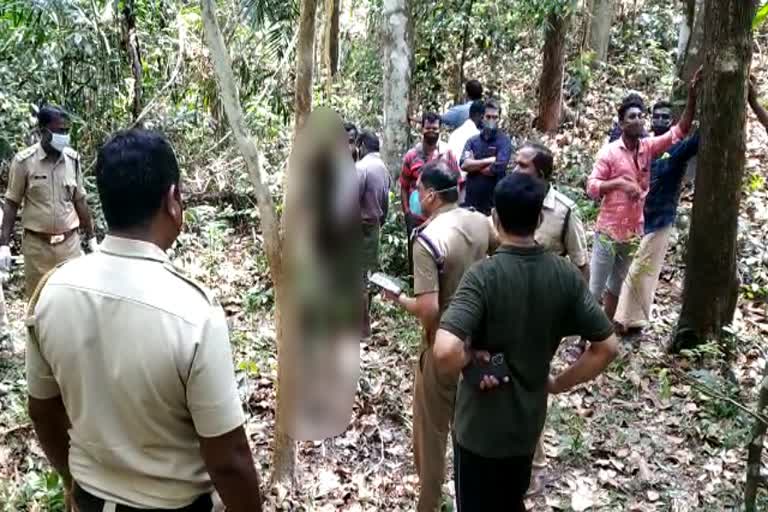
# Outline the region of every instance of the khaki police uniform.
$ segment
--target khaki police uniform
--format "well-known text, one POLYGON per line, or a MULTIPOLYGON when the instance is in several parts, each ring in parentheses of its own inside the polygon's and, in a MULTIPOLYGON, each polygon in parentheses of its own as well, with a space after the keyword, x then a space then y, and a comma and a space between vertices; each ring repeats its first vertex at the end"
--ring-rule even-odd
POLYGON ((64 263, 46 277, 30 304, 27 323, 29 332, 26 365, 29 394, 34 398, 47 399, 61 395, 72 425, 70 432, 69 468, 76 485, 91 496, 107 501, 104 510, 114 510, 114 503, 137 508, 180 509, 211 493, 214 489, 200 453, 198 437, 218 437, 244 424, 244 417, 234 378, 234 368, 225 315, 211 293, 175 270, 162 250, 151 243, 107 236, 96 253, 64 263))
MULTIPOLYGON (((486 256, 491 248, 495 246, 491 223, 487 217, 478 212, 451 204, 440 208, 432 219, 416 230, 413 239, 414 269, 414 295, 437 292, 440 314, 446 309, 466 270, 475 262, 486 256)), ((447 381, 436 373, 431 347, 434 342, 435 332, 424 332, 422 349, 415 374, 413 406, 413 439, 415 463, 421 486, 417 510, 421 512, 431 512, 440 510, 446 463, 445 456, 448 434, 453 417, 457 380, 447 381)))
POLYGON ((86 196, 78 153, 70 148, 65 148, 58 158, 49 156, 39 143, 18 152, 11 164, 6 198, 22 206, 22 223, 24 230, 22 252, 24 257, 26 292, 29 298, 42 276, 59 263, 81 255, 80 240, 77 230, 80 225, 80 220, 74 205, 86 196))
POLYGON ((588 260, 586 236, 582 221, 576 209, 576 204, 566 196, 550 186, 542 207, 542 222, 535 232, 535 239, 539 244, 556 253, 568 257, 578 268, 587 264, 588 260))
MULTIPOLYGON (((550 185, 549 189, 542 206, 542 222, 535 232, 535 240, 541 245, 551 251, 569 258, 572 263, 578 267, 582 267, 588 263, 588 254, 585 230, 577 210, 576 204, 569 198, 550 185)), ((542 468, 546 466, 546 458, 544 450, 542 437, 540 437, 536 447, 533 463, 534 468, 542 468)))

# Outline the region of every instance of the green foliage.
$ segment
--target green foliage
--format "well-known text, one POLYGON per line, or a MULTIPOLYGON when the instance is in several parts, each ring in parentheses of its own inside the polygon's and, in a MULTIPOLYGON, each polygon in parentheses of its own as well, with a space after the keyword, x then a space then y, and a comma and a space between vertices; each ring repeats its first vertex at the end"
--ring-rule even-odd
POLYGON ((765 3, 758 9, 752 23, 752 29, 755 30, 761 26, 764 22, 768 16, 768 3, 765 3))

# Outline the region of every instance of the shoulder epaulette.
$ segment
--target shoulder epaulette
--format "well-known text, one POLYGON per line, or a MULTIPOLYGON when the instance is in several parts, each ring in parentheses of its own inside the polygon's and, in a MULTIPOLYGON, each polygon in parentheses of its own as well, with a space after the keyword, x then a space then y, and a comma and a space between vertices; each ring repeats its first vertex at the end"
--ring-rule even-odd
POLYGON ((20 162, 30 157, 35 154, 37 146, 33 145, 22 150, 16 154, 15 159, 20 162))
POLYGON ((179 269, 171 263, 169 262, 164 264, 165 268, 177 277, 185 282, 194 288, 203 295, 207 302, 212 305, 217 305, 218 301, 214 293, 203 285, 191 278, 187 276, 179 269))
POLYGON ((66 156, 75 160, 79 160, 79 155, 77 151, 69 147, 65 147, 63 150, 63 154, 66 156))
POLYGON ((559 192, 555 195, 555 199, 563 204, 569 208, 573 208, 576 207, 576 203, 570 198, 564 194, 559 192))

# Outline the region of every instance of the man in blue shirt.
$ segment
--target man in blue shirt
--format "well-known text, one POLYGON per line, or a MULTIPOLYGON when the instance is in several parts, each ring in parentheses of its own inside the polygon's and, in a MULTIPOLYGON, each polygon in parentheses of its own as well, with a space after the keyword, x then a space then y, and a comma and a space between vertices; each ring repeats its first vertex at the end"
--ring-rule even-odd
MULTIPOLYGON (((626 278, 623 284, 614 320, 620 333, 624 333, 631 329, 642 329, 649 321, 656 288, 668 246, 669 236, 673 228, 680 196, 682 182, 685 176, 688 162, 697 153, 699 145, 699 136, 698 131, 690 137, 676 144, 666 153, 652 163, 650 185, 644 208, 644 235, 626 278)), ((663 100, 654 105, 652 112, 652 131, 658 136, 669 130, 673 123, 672 104, 663 100)))
POLYGON ((470 80, 465 83, 466 102, 455 106, 449 109, 446 113, 441 116, 441 123, 448 126, 453 129, 460 127, 465 122, 469 119, 469 111, 472 103, 476 101, 482 100, 483 90, 481 83, 476 80, 470 80))
POLYGON ((509 136, 497 127, 501 112, 499 105, 493 101, 488 101, 485 106, 482 131, 477 135, 469 139, 466 144, 461 159, 461 169, 467 173, 465 189, 466 190, 464 207, 471 207, 489 216, 493 205, 494 190, 496 185, 505 175, 511 157, 515 150, 509 136))

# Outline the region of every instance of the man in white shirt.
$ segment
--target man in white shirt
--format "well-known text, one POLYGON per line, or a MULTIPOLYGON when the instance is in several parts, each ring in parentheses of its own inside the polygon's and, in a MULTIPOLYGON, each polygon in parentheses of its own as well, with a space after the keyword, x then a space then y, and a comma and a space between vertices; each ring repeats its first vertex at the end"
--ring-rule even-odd
MULTIPOLYGON (((460 167, 460 159, 467 141, 474 136, 479 135, 485 108, 485 103, 481 100, 477 100, 472 103, 469 110, 469 118, 458 128, 452 132, 448 140, 448 146, 452 154, 456 157, 457 163, 460 167)), ((459 202, 460 204, 464 202, 465 189, 461 186, 459 202)), ((466 171, 460 171, 463 179, 466 175, 466 171)))

